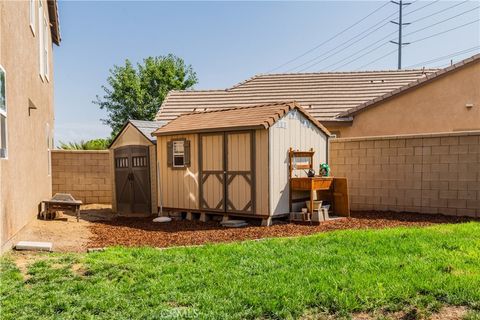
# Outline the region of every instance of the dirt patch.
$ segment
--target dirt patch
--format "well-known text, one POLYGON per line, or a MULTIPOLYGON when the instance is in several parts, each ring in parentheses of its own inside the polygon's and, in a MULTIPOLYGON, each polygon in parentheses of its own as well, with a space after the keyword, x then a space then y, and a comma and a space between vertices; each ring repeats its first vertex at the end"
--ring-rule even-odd
POLYGON ((426 315, 419 312, 415 308, 409 311, 390 312, 386 312, 362 313, 357 313, 352 315, 352 320, 373 320, 378 319, 401 320, 461 320, 466 316, 468 312, 468 308, 461 306, 443 306, 438 312, 431 314, 426 315))
POLYGON ((456 217, 437 215, 428 215, 404 213, 358 212, 353 212, 351 218, 328 221, 318 225, 300 224, 281 222, 270 227, 263 227, 256 225, 235 229, 222 227, 218 222, 211 221, 205 223, 198 221, 174 221, 167 223, 152 223, 152 218, 135 218, 117 217, 108 221, 101 221, 88 225, 92 236, 87 246, 94 248, 118 245, 129 246, 144 246, 165 247, 191 245, 198 245, 217 242, 226 242, 276 237, 285 237, 298 236, 345 229, 376 229, 403 226, 415 226, 420 227, 443 223, 459 223, 473 220, 472 218, 456 217))
POLYGON ((38 253, 26 252, 19 252, 14 255, 13 254, 14 260, 14 261, 22 276, 24 280, 25 281, 26 281, 31 277, 28 273, 28 267, 38 259, 38 253))
POLYGON ((59 214, 55 220, 43 220, 37 219, 33 221, 18 234, 15 237, 14 243, 24 240, 30 241, 53 242, 53 251, 64 252, 84 252, 92 235, 89 225, 98 221, 107 221, 114 217, 110 206, 102 205, 87 205, 82 207, 81 218, 78 223, 75 216, 69 213, 59 214))

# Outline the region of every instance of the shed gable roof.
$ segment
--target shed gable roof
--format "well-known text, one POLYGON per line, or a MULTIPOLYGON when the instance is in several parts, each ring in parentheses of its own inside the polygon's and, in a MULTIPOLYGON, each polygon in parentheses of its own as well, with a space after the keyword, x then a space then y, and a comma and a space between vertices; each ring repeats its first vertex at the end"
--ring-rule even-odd
POLYGON ((292 102, 279 102, 268 104, 244 107, 221 109, 211 111, 195 112, 181 115, 153 133, 155 135, 167 135, 183 133, 218 131, 228 131, 246 129, 257 129, 262 128, 267 129, 275 123, 290 111, 297 108, 306 118, 327 135, 330 135, 329 131, 313 117, 301 107, 296 101, 292 102))
POLYGON ((354 72, 275 74, 258 75, 225 90, 198 90, 170 91, 156 115, 156 120, 170 121, 182 114, 197 111, 215 110, 232 107, 241 107, 272 103, 279 101, 296 101, 318 120, 323 121, 335 121, 337 115, 359 105, 409 84, 434 72, 439 69, 423 69, 419 70, 406 70, 384 71, 354 72))
POLYGON ((164 121, 154 121, 134 120, 128 120, 124 125, 117 135, 115 137, 110 144, 108 148, 112 147, 117 140, 122 134, 125 130, 129 124, 134 128, 140 132, 145 138, 154 144, 156 144, 156 137, 152 135, 153 132, 159 128, 160 128, 167 123, 164 121))

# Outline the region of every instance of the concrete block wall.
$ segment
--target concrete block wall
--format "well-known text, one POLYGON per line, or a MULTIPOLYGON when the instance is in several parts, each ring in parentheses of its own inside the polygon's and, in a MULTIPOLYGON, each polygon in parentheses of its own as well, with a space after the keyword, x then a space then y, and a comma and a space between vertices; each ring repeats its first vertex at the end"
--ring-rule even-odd
POLYGON ((52 188, 53 194, 58 193, 70 193, 77 199, 86 203, 111 204, 112 198, 112 175, 109 154, 108 150, 94 151, 84 151, 54 150, 52 153, 52 188))
POLYGON ((401 211, 438 214, 480 217, 480 130, 469 132, 445 133, 422 135, 410 135, 356 138, 332 139, 330 143, 330 165, 334 176, 348 178, 351 210, 401 211))

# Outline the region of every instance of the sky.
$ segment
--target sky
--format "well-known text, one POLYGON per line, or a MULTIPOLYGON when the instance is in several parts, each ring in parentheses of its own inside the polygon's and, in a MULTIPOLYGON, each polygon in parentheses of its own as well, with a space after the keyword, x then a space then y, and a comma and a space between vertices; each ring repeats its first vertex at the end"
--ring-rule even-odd
MULTIPOLYGON (((110 69, 115 65, 121 65, 128 59, 136 63, 149 56, 160 56, 172 53, 184 59, 187 64, 191 64, 198 77, 197 89, 223 89, 261 73, 378 70, 397 69, 397 47, 388 40, 398 40, 398 26, 388 21, 398 19, 398 6, 388 1, 244 2, 169 2, 59 1, 59 13, 62 41, 59 47, 54 47, 55 107, 55 140, 66 142, 108 137, 112 131, 100 121, 106 118, 106 112, 92 102, 97 95, 102 95, 110 69)), ((480 52, 480 0, 460 1, 428 1, 412 0, 410 5, 404 6, 404 22, 413 22, 403 28, 403 41, 412 43, 403 47, 402 64, 404 68, 442 67, 480 52)))

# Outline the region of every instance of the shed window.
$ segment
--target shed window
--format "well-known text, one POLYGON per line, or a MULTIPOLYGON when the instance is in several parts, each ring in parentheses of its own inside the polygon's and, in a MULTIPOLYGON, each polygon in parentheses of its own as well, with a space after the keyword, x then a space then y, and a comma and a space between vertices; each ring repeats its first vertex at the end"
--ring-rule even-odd
POLYGON ((7 158, 7 113, 6 92, 6 75, 5 71, 0 64, 0 159, 7 158))
POLYGON ((117 168, 128 168, 129 164, 128 163, 128 157, 117 157, 115 160, 116 169, 117 168))
POLYGON ((176 140, 172 140, 167 143, 167 166, 175 168, 184 168, 190 166, 190 141, 185 139, 178 139, 176 140))
POLYGON ((184 140, 180 141, 174 141, 173 144, 173 166, 176 167, 183 167, 185 164, 184 140))
POLYGON ((135 156, 133 157, 132 158, 132 166, 135 167, 147 167, 147 157, 145 156, 135 156))

